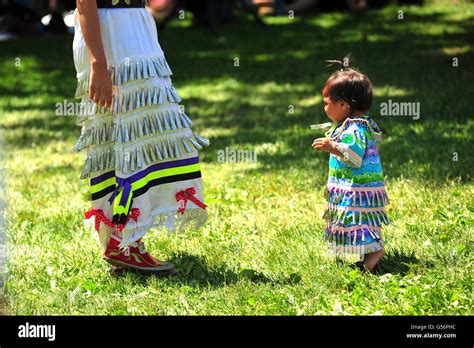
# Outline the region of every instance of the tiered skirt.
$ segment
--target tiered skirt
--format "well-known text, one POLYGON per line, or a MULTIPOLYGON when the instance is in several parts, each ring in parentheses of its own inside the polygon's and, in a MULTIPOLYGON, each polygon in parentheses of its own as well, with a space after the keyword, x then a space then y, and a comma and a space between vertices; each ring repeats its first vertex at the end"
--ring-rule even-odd
POLYGON ((89 97, 90 65, 88 51, 83 37, 76 9, 73 51, 78 81, 75 97, 80 99, 81 107, 75 123, 81 127, 81 134, 72 150, 76 152, 86 151, 86 155, 80 178, 89 180, 92 206, 85 214, 85 226, 96 232, 104 249, 112 232, 122 237, 122 247, 140 239, 153 227, 165 227, 169 232, 182 231, 189 227, 200 228, 207 220, 207 207, 204 201, 204 191, 199 161, 199 150, 209 145, 209 140, 193 132, 192 121, 184 111, 179 94, 173 87, 171 79, 172 72, 158 41, 157 30, 153 17, 144 9, 139 8, 98 9, 102 40, 113 85, 113 106, 108 110, 97 106, 89 97))
POLYGON ((330 183, 327 187, 325 196, 328 201, 326 210, 324 214, 327 224, 324 236, 324 239, 328 242, 328 246, 336 255, 341 256, 348 254, 357 254, 362 260, 364 255, 370 253, 384 249, 384 242, 381 233, 383 224, 390 224, 385 208, 389 201, 386 191, 384 186, 358 187, 339 185, 330 183))

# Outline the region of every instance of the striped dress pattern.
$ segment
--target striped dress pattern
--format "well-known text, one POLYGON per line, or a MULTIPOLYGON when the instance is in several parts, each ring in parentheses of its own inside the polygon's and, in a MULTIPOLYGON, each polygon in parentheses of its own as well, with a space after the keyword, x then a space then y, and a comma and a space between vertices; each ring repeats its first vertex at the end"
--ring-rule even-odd
POLYGON ((101 246, 105 249, 112 233, 122 237, 120 247, 125 247, 143 237, 152 227, 165 228, 170 232, 182 232, 189 227, 201 228, 207 220, 208 215, 204 197, 204 192, 198 151, 209 145, 209 140, 192 131, 192 121, 185 112, 179 95, 173 86, 171 79, 172 71, 159 44, 156 25, 151 15, 143 8, 119 8, 115 9, 98 9, 102 39, 113 86, 113 106, 107 110, 97 105, 89 98, 90 66, 88 52, 81 30, 76 9, 73 51, 78 81, 75 97, 80 99, 81 108, 75 123, 81 127, 81 133, 73 148, 74 152, 86 151, 85 159, 80 179, 89 180, 92 206, 85 214, 84 225, 98 236, 101 246))
POLYGON ((389 203, 384 183, 382 166, 376 143, 381 140, 382 132, 376 123, 368 116, 354 118, 348 118, 343 122, 332 127, 325 135, 334 141, 335 146, 344 156, 338 156, 330 153, 328 182, 325 194, 327 205, 324 215, 327 224, 323 238, 328 243, 328 247, 337 255, 358 254, 362 259, 365 254, 384 249, 384 242, 381 234, 382 224, 391 224, 384 207, 389 203))

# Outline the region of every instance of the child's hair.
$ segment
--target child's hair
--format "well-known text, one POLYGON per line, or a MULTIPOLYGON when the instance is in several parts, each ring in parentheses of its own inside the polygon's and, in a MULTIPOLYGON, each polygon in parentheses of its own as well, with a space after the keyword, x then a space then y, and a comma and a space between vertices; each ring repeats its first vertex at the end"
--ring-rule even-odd
POLYGON ((335 64, 340 65, 340 69, 332 74, 328 79, 325 84, 322 91, 323 97, 329 97, 334 102, 344 101, 348 103, 352 112, 366 112, 372 106, 372 83, 365 75, 349 67, 350 54, 343 58, 343 60, 326 60, 330 65, 335 64))

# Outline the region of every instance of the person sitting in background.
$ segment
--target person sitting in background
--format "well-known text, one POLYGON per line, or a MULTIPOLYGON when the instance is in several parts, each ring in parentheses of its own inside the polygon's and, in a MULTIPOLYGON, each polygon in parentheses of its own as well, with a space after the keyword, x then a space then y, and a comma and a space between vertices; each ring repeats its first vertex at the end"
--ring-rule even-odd
POLYGON ((24 35, 29 35, 45 31, 44 27, 41 23, 38 13, 29 8, 19 4, 12 4, 0 7, 0 31, 13 34, 24 35))
POLYGON ((176 0, 149 0, 147 8, 150 13, 158 20, 162 20, 166 18, 170 15, 171 15, 176 5, 176 0))
POLYGON ((276 8, 276 2, 278 1, 270 0, 253 0, 253 4, 258 8, 258 12, 260 16, 273 15, 274 15, 276 11, 275 6, 276 8))
POLYGON ((225 23, 231 21, 233 17, 232 14, 233 4, 232 0, 221 0, 217 1, 199 0, 150 0, 149 2, 148 11, 160 22, 162 26, 169 20, 182 14, 177 11, 185 10, 184 14, 189 11, 192 15, 194 25, 211 25, 225 23))
POLYGON ((293 0, 288 2, 285 8, 286 13, 288 13, 291 11, 295 11, 293 12, 299 13, 303 12, 316 8, 319 2, 318 0, 293 0))
POLYGON ((297 13, 305 12, 313 9, 326 10, 348 10, 352 13, 364 12, 368 6, 366 0, 337 0, 329 2, 314 0, 295 0, 287 2, 286 8, 286 12, 293 11, 297 13))

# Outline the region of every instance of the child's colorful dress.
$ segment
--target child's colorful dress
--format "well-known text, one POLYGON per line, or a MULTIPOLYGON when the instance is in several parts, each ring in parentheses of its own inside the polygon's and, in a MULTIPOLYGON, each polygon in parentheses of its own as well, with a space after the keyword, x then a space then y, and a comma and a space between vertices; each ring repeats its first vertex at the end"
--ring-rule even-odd
POLYGON ((198 151, 209 144, 209 140, 194 133, 191 129, 192 122, 179 104, 182 100, 174 88, 170 77, 172 73, 158 41, 156 24, 152 16, 144 7, 138 8, 98 8, 102 41, 113 85, 113 105, 110 112, 98 107, 89 98, 89 85, 90 65, 87 47, 82 34, 77 11, 75 15, 75 34, 73 44, 73 52, 78 81, 76 97, 81 99, 82 110, 76 121, 82 128, 81 135, 74 147, 75 152, 88 150, 80 179, 90 179, 92 209, 85 213, 85 226, 97 230, 104 250, 111 234, 116 233, 123 238, 120 246, 125 247, 143 237, 151 227, 165 227, 170 231, 181 230, 192 223, 197 229, 206 222, 207 218, 199 160, 198 151))
POLYGON ((336 148, 345 156, 342 158, 330 153, 328 182, 326 191, 327 207, 324 216, 327 222, 324 239, 329 243, 329 247, 339 255, 346 253, 355 253, 361 255, 384 249, 384 245, 381 233, 381 225, 390 223, 385 209, 388 199, 384 184, 382 167, 376 144, 381 138, 381 131, 375 122, 367 116, 357 118, 349 118, 340 124, 333 127, 325 134, 334 141, 336 148))

